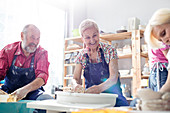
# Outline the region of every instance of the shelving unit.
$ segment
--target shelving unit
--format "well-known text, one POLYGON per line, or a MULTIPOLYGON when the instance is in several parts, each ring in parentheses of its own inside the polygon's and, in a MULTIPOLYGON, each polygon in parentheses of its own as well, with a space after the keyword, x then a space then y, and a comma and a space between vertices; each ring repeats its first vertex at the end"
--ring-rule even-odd
MULTIPOLYGON (((64 79, 63 83, 63 87, 68 87, 68 83, 70 83, 68 81, 73 79, 73 76, 70 75, 73 75, 73 72, 72 74, 68 74, 68 67, 75 67, 76 64, 74 63, 66 64, 65 60, 64 62, 64 70, 63 81, 64 79)), ((66 54, 71 54, 72 53, 81 51, 83 48, 79 49, 70 50, 66 50, 66 49, 68 45, 70 40, 71 41, 81 43, 82 43, 81 37, 72 37, 68 38, 65 38, 65 45, 64 58, 66 54)), ((84 87, 84 81, 82 78, 83 84, 84 87)))
MULTIPOLYGON (((141 57, 147 58, 147 53, 141 53, 140 50, 140 38, 144 36, 143 35, 144 31, 140 30, 135 30, 131 32, 118 33, 116 34, 110 34, 102 35, 101 34, 100 39, 107 41, 110 45, 112 41, 117 40, 131 39, 132 49, 132 54, 128 54, 119 56, 118 55, 119 59, 130 58, 132 58, 132 68, 133 70, 132 75, 124 76, 120 77, 125 79, 128 78, 129 78, 133 80, 133 92, 134 98, 137 90, 137 89, 141 88, 141 79, 146 78, 148 78, 148 76, 142 76, 141 73, 141 57)), ((67 67, 70 66, 75 66, 75 64, 65 64, 64 62, 64 87, 67 87, 68 84, 67 83, 68 77, 66 77, 67 73, 67 67)), ((66 38, 65 41, 65 47, 66 49, 68 45, 68 41, 70 41, 82 43, 81 37, 75 37, 71 38, 66 38)), ((76 49, 78 50, 74 50, 66 51, 65 49, 64 55, 73 52, 82 50, 80 49, 76 49)), ((71 79, 70 77, 69 79, 71 79)))

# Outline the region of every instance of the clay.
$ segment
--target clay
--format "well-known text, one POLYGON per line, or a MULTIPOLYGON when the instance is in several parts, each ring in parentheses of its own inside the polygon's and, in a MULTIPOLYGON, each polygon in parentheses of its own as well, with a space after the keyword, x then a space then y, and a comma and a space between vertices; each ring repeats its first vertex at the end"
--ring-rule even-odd
POLYGON ((170 106, 169 101, 160 99, 156 99, 158 100, 143 100, 142 103, 141 107, 143 111, 169 111, 170 110, 170 106))
POLYGON ((170 92, 163 93, 159 92, 154 92, 153 90, 149 89, 141 89, 137 91, 137 94, 140 99, 141 102, 137 104, 138 109, 145 111, 170 111, 170 92))
POLYGON ((166 92, 161 98, 164 100, 170 100, 170 92, 166 92))
POLYGON ((137 94, 140 99, 143 100, 150 100, 157 99, 161 99, 162 93, 153 91, 153 90, 145 88, 146 89, 143 89, 137 90, 137 94))

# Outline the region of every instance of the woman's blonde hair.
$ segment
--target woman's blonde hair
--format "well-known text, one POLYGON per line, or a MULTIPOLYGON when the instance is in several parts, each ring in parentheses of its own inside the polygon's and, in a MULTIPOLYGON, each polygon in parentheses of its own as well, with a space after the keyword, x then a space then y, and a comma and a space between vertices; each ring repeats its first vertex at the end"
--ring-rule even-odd
POLYGON ((95 21, 90 19, 85 19, 87 20, 84 20, 80 23, 79 28, 80 35, 82 36, 83 32, 87 29, 93 27, 99 32, 99 30, 98 26, 95 21))
POLYGON ((147 26, 146 27, 144 35, 145 36, 145 40, 151 48, 160 48, 164 47, 163 43, 159 41, 152 35, 152 31, 154 26, 166 24, 170 23, 170 9, 168 8, 163 8, 158 10, 153 14, 153 15, 150 20, 147 26))

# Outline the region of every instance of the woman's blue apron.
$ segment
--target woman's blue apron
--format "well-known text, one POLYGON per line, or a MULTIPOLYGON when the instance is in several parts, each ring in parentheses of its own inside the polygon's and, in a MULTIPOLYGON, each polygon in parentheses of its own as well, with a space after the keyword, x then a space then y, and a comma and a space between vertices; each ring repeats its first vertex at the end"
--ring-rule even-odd
MULTIPOLYGON (((104 54, 101 48, 100 49, 100 50, 102 62, 98 63, 90 63, 89 61, 89 57, 87 53, 86 54, 86 60, 87 62, 84 70, 85 84, 86 89, 94 85, 98 85, 104 82, 108 79, 110 74, 109 71, 109 67, 105 60, 104 55, 104 54)), ((118 94, 118 97, 116 101, 116 105, 115 105, 116 107, 123 106, 128 106, 128 103, 124 96, 122 94, 122 89, 120 87, 120 78, 118 77, 117 83, 112 86, 108 89, 101 93, 109 93, 118 94)))
POLYGON ((165 63, 157 62, 153 65, 149 78, 149 88, 150 88, 154 91, 159 91, 160 89, 165 83, 167 79, 168 75, 168 71, 166 67, 168 66, 168 63, 165 63))
MULTIPOLYGON (((10 94, 11 93, 15 91, 15 90, 24 86, 28 84, 34 80, 35 80, 34 62, 34 56, 32 57, 30 65, 30 68, 21 68, 14 65, 17 57, 16 54, 13 59, 12 64, 9 69, 6 76, 5 77, 5 82, 3 86, 2 85, 1 89, 10 94)), ((24 100, 36 100, 38 96, 40 96, 44 91, 43 87, 41 87, 38 89, 28 93, 26 97, 25 96, 24 100)))

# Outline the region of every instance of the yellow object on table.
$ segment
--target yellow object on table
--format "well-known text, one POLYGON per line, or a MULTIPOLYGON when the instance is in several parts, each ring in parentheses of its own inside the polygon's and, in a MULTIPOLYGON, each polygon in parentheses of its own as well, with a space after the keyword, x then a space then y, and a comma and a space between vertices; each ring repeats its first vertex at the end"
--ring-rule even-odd
MULTIPOLYGON (((109 109, 105 108, 107 109, 80 109, 82 110, 71 112, 74 113, 128 113, 128 111, 124 111, 113 109, 109 109)), ((130 112, 130 109, 129 110, 130 112)))
POLYGON ((8 97, 7 102, 17 102, 18 101, 16 96, 14 95, 9 95, 9 99, 8 97))

